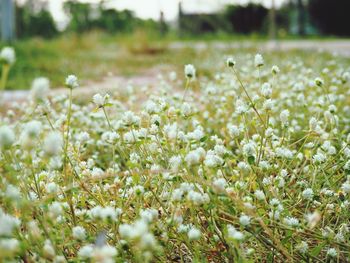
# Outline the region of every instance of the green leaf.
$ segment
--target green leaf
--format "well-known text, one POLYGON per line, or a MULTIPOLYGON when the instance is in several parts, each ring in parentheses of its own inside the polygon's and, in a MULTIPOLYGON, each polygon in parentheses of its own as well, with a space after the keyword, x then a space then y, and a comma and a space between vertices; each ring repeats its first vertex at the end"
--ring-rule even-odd
POLYGON ((319 255, 319 254, 324 246, 325 244, 326 243, 322 243, 312 249, 310 252, 311 257, 312 256, 316 256, 319 255))
POLYGON ((248 159, 248 163, 251 165, 255 163, 255 157, 253 156, 249 156, 248 159))
POLYGON ((205 142, 208 138, 208 136, 205 136, 201 138, 200 141, 201 142, 205 142))
POLYGON ((105 106, 103 107, 110 107, 114 105, 111 103, 107 103, 103 105, 105 106))

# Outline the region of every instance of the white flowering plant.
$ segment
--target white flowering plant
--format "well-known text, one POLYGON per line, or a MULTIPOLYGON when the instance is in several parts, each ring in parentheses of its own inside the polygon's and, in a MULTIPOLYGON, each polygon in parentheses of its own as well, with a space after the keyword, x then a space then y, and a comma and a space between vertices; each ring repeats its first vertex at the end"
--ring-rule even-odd
POLYGON ((34 80, 29 101, 12 104, 0 118, 0 262, 259 262, 263 259, 267 262, 347 262, 350 257, 350 101, 349 64, 336 57, 323 56, 317 65, 309 65, 297 56, 270 66, 261 55, 241 54, 221 59, 211 68, 218 71, 213 78, 203 78, 192 64, 184 67, 183 82, 176 80, 181 76, 162 77, 156 88, 130 89, 127 98, 118 92, 104 95, 97 94, 83 103, 76 103, 75 99, 79 94, 79 80, 74 74, 66 78, 67 95, 50 95, 49 79, 41 78, 34 80))

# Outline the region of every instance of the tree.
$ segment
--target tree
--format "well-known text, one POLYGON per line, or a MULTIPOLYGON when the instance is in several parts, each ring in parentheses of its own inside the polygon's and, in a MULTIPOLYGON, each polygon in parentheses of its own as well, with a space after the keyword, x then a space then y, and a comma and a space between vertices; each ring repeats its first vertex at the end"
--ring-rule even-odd
POLYGON ((245 34, 254 32, 258 32, 262 30, 265 19, 268 13, 268 9, 261 5, 251 3, 245 6, 230 5, 226 7, 224 14, 226 18, 229 22, 232 30, 236 32, 245 34))
POLYGON ((47 38, 50 38, 55 36, 59 33, 53 18, 51 14, 47 9, 46 2, 42 1, 27 1, 25 5, 20 6, 16 6, 16 26, 17 36, 20 38, 39 36, 47 38))
POLYGON ((349 19, 350 1, 348 0, 310 0, 308 9, 311 17, 311 20, 323 33, 328 34, 343 36, 350 36, 350 17, 349 19))

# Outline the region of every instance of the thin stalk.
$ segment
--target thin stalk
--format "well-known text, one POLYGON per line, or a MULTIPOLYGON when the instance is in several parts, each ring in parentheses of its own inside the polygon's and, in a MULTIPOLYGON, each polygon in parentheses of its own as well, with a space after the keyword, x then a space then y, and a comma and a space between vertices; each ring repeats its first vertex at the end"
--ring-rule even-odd
POLYGON ((250 102, 253 109, 259 118, 264 127, 265 127, 265 125, 264 121, 259 113, 256 108, 253 101, 252 100, 243 84, 238 75, 237 71, 233 68, 232 69, 240 85, 247 97, 249 101, 250 102))

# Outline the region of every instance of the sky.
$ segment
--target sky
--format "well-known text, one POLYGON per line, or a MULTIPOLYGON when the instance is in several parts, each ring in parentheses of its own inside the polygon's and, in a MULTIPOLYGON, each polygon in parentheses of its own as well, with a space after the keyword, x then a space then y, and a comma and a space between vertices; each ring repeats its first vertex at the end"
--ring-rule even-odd
MULTIPOLYGON (((179 0, 105 0, 108 6, 120 9, 128 9, 133 11, 138 17, 147 18, 159 19, 160 10, 164 11, 165 19, 169 21, 176 19, 178 12, 178 6, 179 0)), ((183 0, 182 4, 184 12, 213 12, 219 9, 226 4, 254 2, 261 3, 268 7, 271 5, 272 0, 198 0, 183 0)), ((64 24, 67 20, 62 8, 62 3, 66 0, 48 0, 49 8, 58 24, 64 24)), ((81 0, 81 2, 98 3, 100 0, 81 0)), ((277 6, 281 4, 284 0, 274 0, 277 6)))

